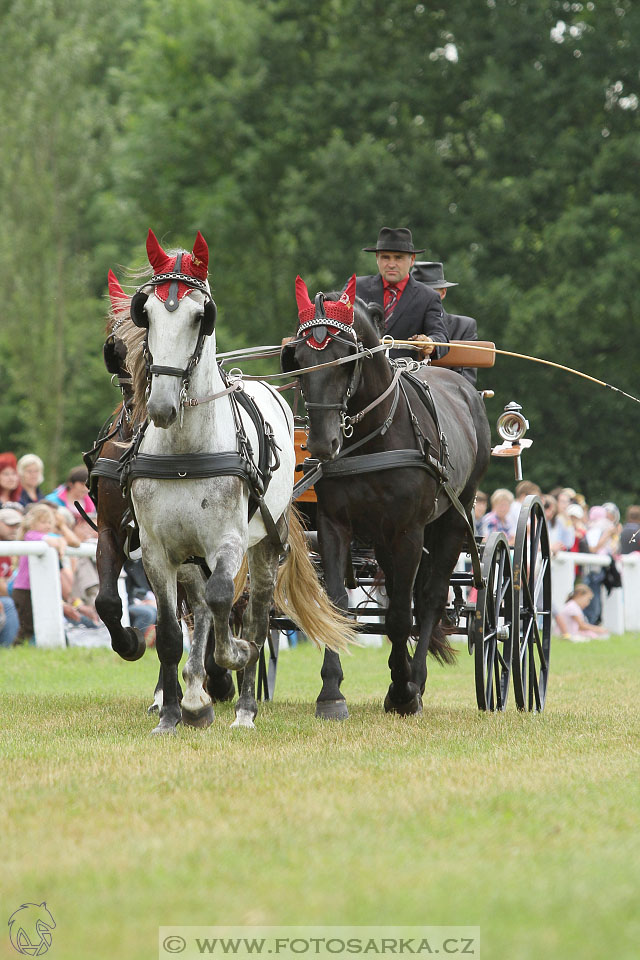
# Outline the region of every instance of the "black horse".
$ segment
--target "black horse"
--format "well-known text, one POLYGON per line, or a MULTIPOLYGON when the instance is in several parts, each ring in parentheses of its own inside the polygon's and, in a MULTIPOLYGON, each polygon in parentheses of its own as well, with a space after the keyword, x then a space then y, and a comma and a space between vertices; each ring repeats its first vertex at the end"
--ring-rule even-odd
MULTIPOLYGON (((296 338, 284 346, 281 358, 283 371, 299 373, 309 419, 308 451, 320 462, 321 478, 315 482, 318 504, 318 540, 328 594, 338 606, 347 609, 345 579, 353 537, 371 543, 384 576, 389 599, 384 631, 392 643, 389 661, 391 680, 384 709, 403 715, 420 713, 427 675, 427 652, 446 664, 456 659, 440 621, 447 601, 450 579, 467 536, 473 536, 469 521, 477 487, 489 464, 490 432, 482 398, 459 373, 416 363, 414 375, 406 375, 379 350, 384 321, 380 307, 355 299, 355 276, 343 296, 317 294, 314 306, 300 277, 296 285, 300 322, 296 338), (413 657, 409 656, 407 642, 413 631, 418 640, 413 657), (319 364, 322 368, 305 374, 304 369, 319 364), (323 366, 343 359, 345 363, 323 366)), ((321 674, 323 683, 316 705, 316 717, 343 718, 349 715, 340 686, 343 676, 339 655, 326 650, 321 674)))

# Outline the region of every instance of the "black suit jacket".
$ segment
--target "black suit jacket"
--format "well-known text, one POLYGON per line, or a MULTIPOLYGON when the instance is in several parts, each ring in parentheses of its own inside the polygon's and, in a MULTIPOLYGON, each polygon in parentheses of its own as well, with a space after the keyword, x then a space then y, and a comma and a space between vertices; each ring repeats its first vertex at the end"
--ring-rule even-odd
MULTIPOLYGON (((450 341, 451 340, 478 340, 477 324, 474 318, 460 315, 452 315, 445 312, 444 317, 450 341)), ((472 367, 451 367, 457 372, 467 379, 474 386, 476 385, 477 375, 477 369, 472 367)))
MULTIPOLYGON (((431 288, 409 276, 406 287, 389 320, 386 330, 389 335, 399 339, 407 339, 416 334, 424 334, 446 345, 449 339, 444 319, 444 313, 440 296, 431 288)), ((381 275, 356 277, 356 295, 367 303, 375 302, 383 306, 383 283, 381 275)), ((403 357, 418 358, 415 351, 404 349, 390 350, 390 358, 403 357)), ((434 358, 446 355, 449 347, 437 347, 433 354, 434 358)))

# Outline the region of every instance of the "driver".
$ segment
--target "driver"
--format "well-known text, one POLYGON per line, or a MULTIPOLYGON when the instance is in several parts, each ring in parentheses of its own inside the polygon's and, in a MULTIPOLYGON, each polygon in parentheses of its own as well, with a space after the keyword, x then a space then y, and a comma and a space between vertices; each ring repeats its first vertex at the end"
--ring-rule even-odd
POLYGON ((414 248, 411 231, 406 228, 393 228, 383 227, 380 231, 376 245, 363 248, 366 252, 375 252, 379 272, 374 275, 356 277, 356 295, 368 303, 375 302, 383 307, 385 318, 385 332, 398 340, 417 340, 422 348, 419 352, 405 348, 393 349, 388 352, 391 358, 404 357, 424 359, 429 356, 440 358, 448 352, 448 347, 436 345, 449 343, 444 317, 444 312, 439 294, 410 275, 416 253, 425 252, 414 248))

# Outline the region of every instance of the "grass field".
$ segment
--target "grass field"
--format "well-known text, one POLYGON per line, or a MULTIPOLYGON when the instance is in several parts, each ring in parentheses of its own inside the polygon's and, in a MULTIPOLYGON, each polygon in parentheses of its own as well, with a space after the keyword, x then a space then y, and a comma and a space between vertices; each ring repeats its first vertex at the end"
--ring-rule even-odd
POLYGON ((177 737, 161 740, 147 736, 154 723, 145 713, 158 668, 155 654, 129 665, 107 650, 0 650, 2 897, 0 957, 18 957, 8 938, 6 920, 22 903, 46 901, 58 925, 48 957, 69 960, 140 960, 157 957, 158 925, 480 925, 483 960, 636 959, 640 953, 639 760, 640 636, 628 636, 578 645, 555 640, 546 712, 542 716, 518 715, 511 699, 505 715, 480 715, 475 708, 472 662, 463 648, 456 668, 431 667, 423 716, 403 720, 383 714, 382 701, 388 683, 387 650, 363 649, 346 659, 344 687, 352 715, 347 723, 319 723, 312 715, 318 688, 319 653, 304 646, 281 654, 275 703, 262 705, 255 732, 229 730, 233 705, 218 706, 215 724, 205 732, 181 728, 177 737))

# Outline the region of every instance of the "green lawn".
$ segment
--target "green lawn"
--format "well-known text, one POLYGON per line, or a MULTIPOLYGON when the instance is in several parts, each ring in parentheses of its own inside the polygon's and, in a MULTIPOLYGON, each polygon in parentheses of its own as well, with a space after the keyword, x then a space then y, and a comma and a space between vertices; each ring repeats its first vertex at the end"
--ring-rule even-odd
POLYGON ((17 957, 7 937, 6 919, 23 903, 46 901, 57 923, 49 958, 138 960, 157 956, 158 925, 480 925, 483 957, 510 960, 636 958, 640 950, 639 764, 640 636, 628 636, 578 645, 554 640, 547 708, 543 716, 518 715, 511 699, 505 715, 480 715, 474 706, 473 663, 463 647, 456 668, 431 667, 423 716, 403 720, 383 714, 382 703, 388 682, 387 650, 360 649, 344 661, 351 720, 341 724, 316 722, 312 713, 318 689, 319 653, 305 646, 281 654, 275 703, 262 705, 255 732, 229 730, 233 705, 218 706, 215 724, 205 732, 181 728, 177 737, 158 740, 147 735, 155 722, 145 714, 158 669, 155 653, 129 665, 107 650, 42 651, 31 648, 0 651, 2 902, 0 957, 17 957))

